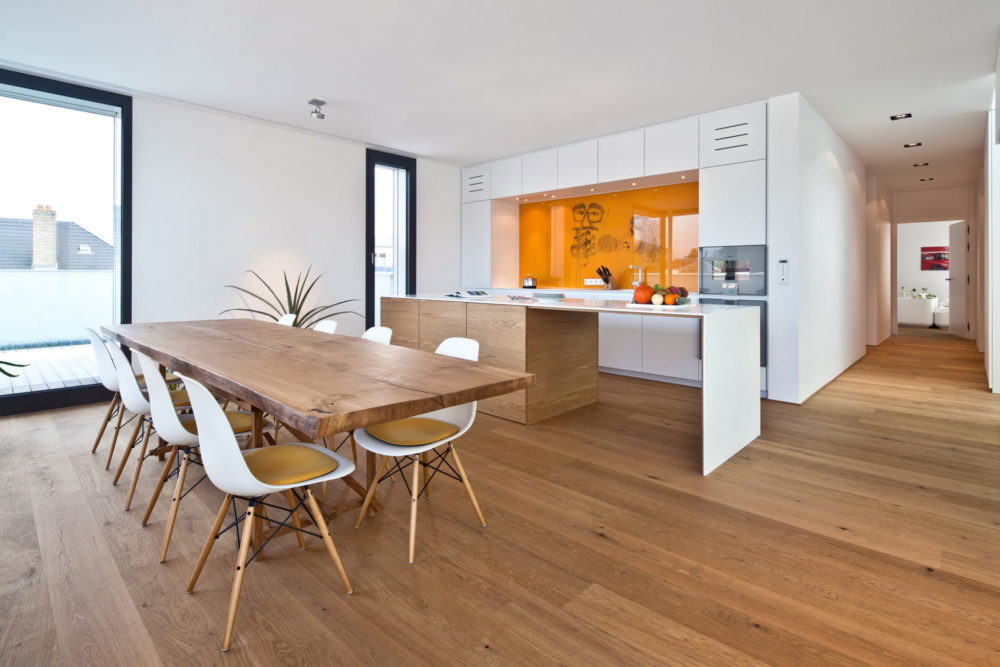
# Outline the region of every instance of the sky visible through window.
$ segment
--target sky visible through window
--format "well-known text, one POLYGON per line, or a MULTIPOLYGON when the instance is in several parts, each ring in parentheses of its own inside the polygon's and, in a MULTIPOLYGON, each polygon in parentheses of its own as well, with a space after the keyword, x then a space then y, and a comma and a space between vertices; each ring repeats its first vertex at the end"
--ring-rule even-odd
POLYGON ((8 98, 0 95, 0 217, 30 219, 37 205, 51 206, 60 221, 71 221, 112 245, 114 228, 115 119, 108 116, 8 98))

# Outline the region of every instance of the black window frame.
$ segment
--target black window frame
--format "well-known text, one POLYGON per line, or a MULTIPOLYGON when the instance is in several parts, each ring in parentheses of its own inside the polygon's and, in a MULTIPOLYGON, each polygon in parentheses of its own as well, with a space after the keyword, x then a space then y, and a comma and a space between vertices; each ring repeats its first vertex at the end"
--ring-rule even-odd
MULTIPOLYGON (((8 69, 0 68, 0 83, 12 86, 119 107, 121 111, 121 222, 120 323, 131 323, 132 311, 132 98, 126 95, 8 69)), ((0 416, 68 407, 110 400, 112 395, 101 383, 80 387, 42 390, 0 397, 0 416)))
POLYGON ((416 293, 416 275, 417 187, 416 158, 404 156, 369 148, 366 151, 366 244, 365 265, 366 269, 365 290, 365 312, 366 328, 374 326, 375 270, 375 165, 383 165, 404 169, 407 173, 407 253, 406 293, 411 295, 416 293))

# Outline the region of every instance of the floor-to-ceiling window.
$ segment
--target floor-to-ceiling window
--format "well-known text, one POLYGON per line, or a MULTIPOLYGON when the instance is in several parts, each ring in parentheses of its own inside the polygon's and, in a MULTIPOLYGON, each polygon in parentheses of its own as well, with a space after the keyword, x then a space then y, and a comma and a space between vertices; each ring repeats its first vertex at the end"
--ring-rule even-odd
POLYGON ((0 415, 99 400, 103 391, 83 328, 130 320, 130 165, 129 161, 131 98, 125 96, 0 69, 0 307, 0 361, 6 373, 0 373, 0 415))
POLYGON ((367 162, 366 326, 380 326, 379 302, 381 296, 412 293, 416 290, 415 243, 415 168, 415 159, 374 150, 367 149, 367 162))

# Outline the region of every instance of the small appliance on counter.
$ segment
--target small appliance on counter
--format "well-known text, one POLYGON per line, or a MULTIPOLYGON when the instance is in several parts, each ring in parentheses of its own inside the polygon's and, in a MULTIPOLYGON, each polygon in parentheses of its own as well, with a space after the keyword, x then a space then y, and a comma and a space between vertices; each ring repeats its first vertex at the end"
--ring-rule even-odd
POLYGON ((527 274, 522 280, 522 288, 527 289, 533 289, 537 288, 537 281, 535 277, 531 274, 527 274))

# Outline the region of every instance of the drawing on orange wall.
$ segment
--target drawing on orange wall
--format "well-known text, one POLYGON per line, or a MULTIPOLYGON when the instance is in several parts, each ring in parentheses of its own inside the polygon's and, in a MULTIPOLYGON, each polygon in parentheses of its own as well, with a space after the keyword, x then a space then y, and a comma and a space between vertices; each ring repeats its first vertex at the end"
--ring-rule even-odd
POLYGON ((525 203, 519 207, 519 273, 536 276, 538 287, 561 288, 583 288, 585 279, 598 279, 597 267, 608 266, 617 285, 628 286, 639 276, 633 266, 642 267, 644 280, 650 284, 674 284, 697 292, 698 218, 698 182, 693 182, 578 197, 525 203))
POLYGON ((945 270, 949 270, 950 260, 950 246, 928 246, 926 247, 921 247, 921 271, 945 270))

